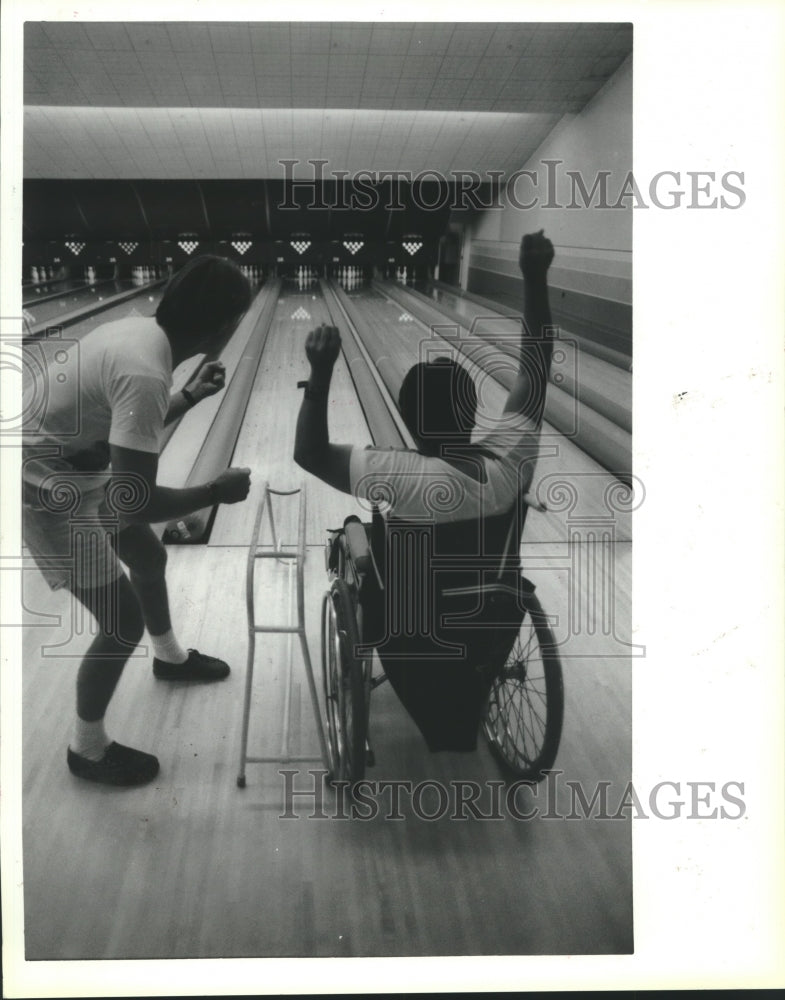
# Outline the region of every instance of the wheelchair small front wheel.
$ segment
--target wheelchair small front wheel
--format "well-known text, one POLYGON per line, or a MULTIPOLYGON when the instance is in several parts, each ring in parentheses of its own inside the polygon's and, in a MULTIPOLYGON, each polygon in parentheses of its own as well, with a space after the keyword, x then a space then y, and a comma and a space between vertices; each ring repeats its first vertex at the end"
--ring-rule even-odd
POLYGON ((523 780, 540 781, 555 762, 563 725, 564 699, 562 672, 553 634, 547 623, 545 614, 536 596, 530 594, 525 597, 525 614, 523 622, 502 669, 492 684, 482 725, 483 733, 491 751, 504 768, 523 780))
POLYGON ((368 713, 363 666, 363 660, 357 656, 359 638, 354 606, 349 587, 343 579, 334 580, 323 601, 322 626, 322 670, 333 779, 355 782, 363 778, 365 772, 368 713))

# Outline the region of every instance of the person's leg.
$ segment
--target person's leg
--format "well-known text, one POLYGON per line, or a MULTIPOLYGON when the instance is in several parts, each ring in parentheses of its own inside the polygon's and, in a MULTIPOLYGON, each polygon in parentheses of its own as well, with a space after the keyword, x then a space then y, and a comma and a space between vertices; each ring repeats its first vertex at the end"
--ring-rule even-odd
POLYGON ((225 678, 231 671, 225 662, 192 649, 187 651, 181 646, 172 628, 165 573, 167 560, 166 549, 148 524, 134 524, 126 527, 118 533, 115 544, 117 555, 128 566, 131 584, 137 596, 154 651, 154 672, 156 677, 169 680, 216 680, 225 678))
POLYGON ((76 685, 76 717, 73 736, 68 752, 69 769, 77 776, 106 784, 125 785, 141 784, 150 781, 158 772, 158 761, 154 756, 128 748, 109 740, 104 729, 104 716, 128 658, 143 636, 144 624, 138 602, 127 578, 123 574, 114 581, 96 587, 72 586, 72 593, 96 619, 99 631, 87 651, 79 668, 76 685))
POLYGON ((172 629, 165 572, 167 560, 166 549, 148 524, 128 525, 118 533, 115 546, 118 556, 128 567, 131 583, 140 603, 143 617, 157 658, 174 664, 184 663, 189 656, 181 646, 172 629))
MULTIPOLYGON (((89 723, 102 723, 107 708, 128 658, 143 636, 144 626, 139 605, 126 577, 121 575, 117 580, 102 587, 90 588, 73 587, 72 593, 96 619, 99 631, 84 656, 77 675, 77 715, 79 720, 89 723)), ((85 746, 71 746, 75 751, 99 759, 106 746, 91 755, 85 746)))
POLYGON ((91 489, 81 488, 79 479, 65 480, 66 489, 55 495, 26 485, 23 497, 23 522, 25 543, 51 589, 66 588, 94 616, 99 631, 91 643, 79 667, 76 686, 76 716, 73 735, 67 755, 69 769, 77 776, 102 783, 117 785, 142 784, 152 779, 160 768, 155 757, 109 741, 104 728, 104 715, 129 656, 144 634, 144 624, 139 603, 110 543, 116 531, 116 523, 107 518, 103 509, 103 484, 91 489), (74 495, 70 509, 62 509, 61 500, 74 495), (78 507, 80 516, 78 521, 71 516, 78 507))

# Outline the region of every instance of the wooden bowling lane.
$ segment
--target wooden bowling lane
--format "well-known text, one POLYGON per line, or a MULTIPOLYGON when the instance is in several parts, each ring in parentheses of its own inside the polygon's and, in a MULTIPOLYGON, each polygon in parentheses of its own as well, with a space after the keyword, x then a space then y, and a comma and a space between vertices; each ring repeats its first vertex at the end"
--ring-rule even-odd
MULTIPOLYGON (((100 311, 68 324, 62 331, 62 339, 69 341, 79 340, 98 326, 121 319, 136 316, 153 316, 161 297, 163 289, 159 287, 121 300, 100 311)), ((98 301, 109 299, 98 289, 95 296, 98 301)), ((127 282, 128 288, 132 283, 127 282)))
MULTIPOLYGON (((184 414, 162 452, 158 468, 158 484, 173 488, 183 488, 225 397, 225 390, 201 401, 198 405, 184 414)), ((254 299, 249 309, 221 351, 220 358, 225 367, 227 388, 250 348, 250 345, 259 334, 256 325, 268 295, 276 292, 267 285, 254 299)), ((186 363, 193 369, 193 359, 186 363)), ((162 531, 165 524, 158 526, 162 531)))
MULTIPOLYGON (((64 767, 75 671, 88 637, 72 634, 66 595, 53 595, 47 609, 62 616, 62 625, 31 624, 25 634, 24 772, 25 926, 28 959, 55 959, 624 953, 632 950, 631 829, 629 818, 564 820, 573 807, 567 780, 579 781, 588 796, 599 781, 608 781, 614 810, 629 775, 629 676, 589 633, 582 638, 588 661, 566 659, 566 725, 556 767, 563 771, 549 792, 518 789, 512 801, 519 815, 505 805, 509 789, 484 746, 475 755, 429 754, 389 686, 383 684, 372 696, 372 736, 377 761, 367 776, 376 782, 398 782, 401 819, 392 819, 392 787, 374 786, 375 816, 346 820, 334 792, 325 791, 322 810, 315 809, 310 765, 248 764, 246 789, 236 788, 246 649, 243 549, 208 546, 171 549, 168 574, 173 618, 183 642, 226 658, 234 670, 229 680, 213 686, 167 684, 153 680, 149 654, 136 657, 127 665, 107 719, 113 737, 158 754, 161 776, 148 787, 118 792, 77 781, 64 767), (456 806, 461 782, 473 782, 480 791, 479 817, 456 806), (437 780, 448 791, 449 813, 431 820, 439 805, 433 784, 421 789, 420 811, 414 808, 413 788, 437 780), (295 770, 289 785, 303 794, 286 809, 286 780, 279 771, 295 770), (43 658, 42 646, 60 643, 61 656, 43 658), (494 812, 492 795, 500 795, 499 819, 485 819, 494 812)), ((270 636, 258 643, 249 751, 257 754, 278 753, 281 733, 284 677, 290 654, 287 638, 270 636)), ((312 753, 317 745, 300 657, 294 646, 292 753, 312 753)), ((267 562, 256 593, 260 617, 275 621, 291 609, 286 568, 267 562)), ((312 657, 319 664, 319 606, 326 581, 322 562, 309 552, 306 575, 306 621, 312 657)), ((540 586, 545 604, 557 610, 562 581, 544 569, 540 586)), ((37 586, 28 587, 31 616, 37 586)))
MULTIPOLYGON (((295 428, 303 393, 296 383, 309 375, 304 348, 307 333, 318 324, 331 322, 330 314, 318 287, 306 291, 288 291, 281 295, 232 459, 232 465, 252 468, 252 492, 243 504, 219 507, 209 541, 210 545, 248 545, 262 483, 266 480, 273 489, 292 490, 305 483, 307 491, 307 543, 322 546, 327 528, 341 525, 348 514, 367 515, 354 499, 325 485, 299 468, 293 461, 295 428)), ((335 367, 328 410, 331 439, 336 443, 349 443, 362 447, 372 442, 346 365, 341 355, 335 367)), ((282 502, 275 505, 280 511, 281 540, 287 545, 296 541, 295 504, 282 502)))
POLYGON ((34 326, 45 322, 54 323, 64 316, 82 308, 91 306, 100 300, 106 301, 114 295, 133 289, 132 281, 119 281, 97 282, 68 289, 63 289, 54 294, 40 298, 35 301, 23 303, 25 308, 31 318, 29 322, 34 326))
MULTIPOLYGON (((559 376, 559 385, 593 408, 604 414, 628 431, 632 431, 632 378, 630 372, 590 353, 584 348, 583 343, 565 330, 559 333, 559 346, 564 355, 563 360, 554 362, 552 374, 559 376)), ((520 322, 515 318, 509 318, 474 301, 440 286, 430 288, 430 295, 439 306, 446 306, 473 333, 500 345, 507 351, 515 351, 520 333, 520 322)))
POLYGON ((128 302, 135 304, 140 314, 151 314, 146 311, 149 303, 158 302, 163 289, 161 282, 154 282, 145 288, 139 288, 134 282, 127 280, 119 280, 105 283, 90 285, 79 291, 45 301, 38 306, 27 310, 33 317, 30 322, 31 332, 37 335, 42 334, 50 325, 65 324, 70 336, 75 329, 82 331, 82 322, 98 316, 99 322, 106 322, 102 317, 108 308, 128 302))
MULTIPOLYGON (((27 307, 56 298, 65 297, 88 286, 85 279, 63 279, 59 281, 48 281, 35 284, 23 284, 23 307, 27 307)), ((94 282, 94 287, 108 285, 107 281, 94 282)))
MULTIPOLYGON (((630 511, 630 491, 569 439, 547 423, 543 425, 540 451, 532 492, 549 508, 545 513, 530 509, 526 537, 527 544, 568 542, 590 519, 597 530, 611 533, 616 540, 629 540, 631 536, 630 511)), ((353 293, 351 301, 363 318, 361 336, 392 396, 396 399, 404 375, 412 364, 434 354, 449 352, 449 346, 436 330, 430 329, 413 317, 398 303, 373 288, 353 293)), ((480 405, 477 424, 483 426, 484 415, 492 419, 501 412, 508 391, 469 358, 463 357, 464 362, 479 386, 480 405)))

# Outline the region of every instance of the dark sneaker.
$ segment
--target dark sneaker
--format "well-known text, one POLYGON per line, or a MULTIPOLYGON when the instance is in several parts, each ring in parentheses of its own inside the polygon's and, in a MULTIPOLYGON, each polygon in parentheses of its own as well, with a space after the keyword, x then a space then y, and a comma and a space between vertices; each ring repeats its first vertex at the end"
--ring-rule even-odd
POLYGON ((194 649, 188 649, 188 658, 183 664, 175 664, 154 658, 153 663, 153 672, 155 677, 160 679, 184 681, 188 680, 203 681, 212 681, 224 679, 229 675, 230 669, 227 663, 217 658, 202 654, 194 649))
POLYGON ((130 786, 148 783, 159 773, 159 762, 155 756, 112 742, 106 749, 103 757, 98 761, 93 761, 68 749, 67 760, 70 771, 76 776, 90 781, 117 786, 130 786))

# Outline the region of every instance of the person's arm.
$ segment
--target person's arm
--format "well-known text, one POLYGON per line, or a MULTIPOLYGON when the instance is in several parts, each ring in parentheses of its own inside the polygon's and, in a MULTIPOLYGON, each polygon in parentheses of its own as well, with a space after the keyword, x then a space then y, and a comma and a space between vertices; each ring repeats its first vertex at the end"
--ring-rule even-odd
POLYGON ((311 369, 298 417, 295 436, 294 459, 299 466, 331 486, 345 493, 351 493, 350 474, 349 469, 352 446, 331 444, 329 439, 327 404, 333 369, 340 350, 340 335, 337 328, 323 325, 308 334, 305 347, 306 353, 311 369))
POLYGON ((169 424, 180 417, 191 408, 205 398, 221 390, 225 384, 225 366, 220 362, 214 361, 202 365, 194 379, 186 385, 184 389, 171 395, 168 410, 165 417, 165 425, 169 424))
POLYGON ((157 454, 110 445, 112 475, 107 491, 107 501, 114 512, 120 514, 124 520, 134 523, 157 523, 186 515, 218 503, 236 503, 246 499, 250 486, 250 468, 230 468, 209 483, 182 489, 175 489, 158 486, 156 482, 158 461, 157 454))
POLYGON ((554 255, 553 245, 541 230, 537 233, 525 235, 522 240, 519 261, 524 280, 523 326, 521 340, 518 375, 509 393, 504 412, 525 415, 539 428, 542 420, 553 347, 553 332, 547 282, 547 272, 554 255))

